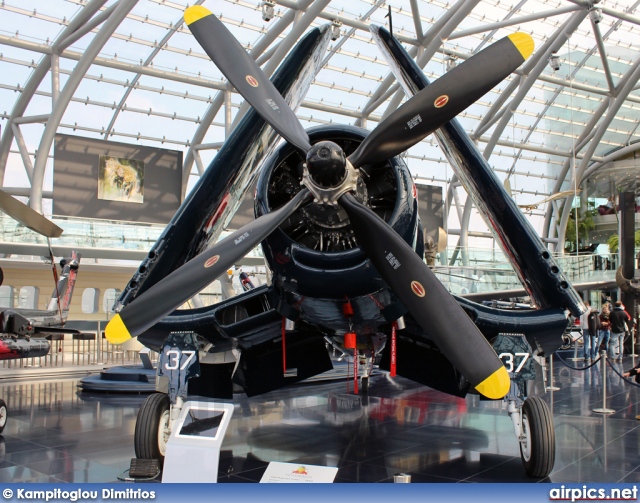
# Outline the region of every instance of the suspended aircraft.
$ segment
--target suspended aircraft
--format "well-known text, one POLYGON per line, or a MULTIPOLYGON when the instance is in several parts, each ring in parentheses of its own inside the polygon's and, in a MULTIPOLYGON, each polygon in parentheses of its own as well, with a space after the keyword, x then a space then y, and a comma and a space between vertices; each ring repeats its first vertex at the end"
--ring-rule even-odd
MULTIPOLYGON (((72 252, 72 257, 60 260, 61 274, 58 276, 51 246, 49 246, 55 284, 53 292, 45 310, 17 308, 5 308, 0 311, 0 361, 41 357, 47 355, 51 349, 47 337, 68 333, 74 333, 78 331, 64 328, 68 315, 81 257, 77 252, 72 252)), ((61 236, 63 230, 45 217, 0 189, 0 210, 16 220, 26 227, 44 236, 48 239, 61 236)), ((4 400, 0 398, 0 434, 4 429, 7 419, 7 406, 4 400)), ((0 268, 0 286, 5 276, 0 268)))
MULTIPOLYGON (((73 333, 78 331, 63 328, 68 318, 69 308, 74 289, 81 255, 73 251, 71 256, 60 261, 61 273, 59 277, 57 272, 49 239, 60 236, 63 230, 45 217, 5 192, 0 190, 0 210, 16 220, 26 227, 46 237, 49 243, 50 258, 52 265, 55 284, 53 292, 45 310, 14 308, 6 308, 0 312, 0 360, 46 356, 49 350, 49 344, 43 338, 51 335, 63 333, 73 333)), ((4 279, 0 269, 0 285, 4 279)))
POLYGON ((184 19, 200 45, 252 108, 237 126, 136 272, 118 300, 118 314, 107 324, 106 337, 115 344, 134 338, 160 353, 156 392, 145 401, 138 415, 134 442, 137 458, 163 459, 165 442, 188 394, 231 399, 234 382, 251 396, 294 383, 332 368, 325 341, 369 357, 381 351, 381 368, 458 397, 474 392, 488 399, 507 399, 527 474, 544 478, 553 467, 555 442, 550 412, 542 399, 526 396, 521 380, 532 373, 531 355, 539 357, 558 348, 570 313, 578 317, 585 307, 543 244, 454 117, 511 74, 533 52, 533 39, 519 32, 497 41, 430 85, 397 41, 380 27, 372 31, 394 71, 412 97, 372 131, 342 124, 303 129, 294 112, 319 68, 331 34, 328 26, 312 29, 291 52, 270 81, 220 20, 201 5, 186 9, 184 19), (515 312, 491 308, 451 295, 423 262, 424 236, 417 210, 417 189, 400 154, 436 130, 444 137, 440 143, 482 213, 487 218, 538 309, 515 312), (270 285, 261 285, 205 309, 175 310, 219 276, 260 243, 272 278, 270 285), (221 226, 257 175, 256 219, 217 243, 221 226), (276 148, 278 136, 286 140, 276 148))

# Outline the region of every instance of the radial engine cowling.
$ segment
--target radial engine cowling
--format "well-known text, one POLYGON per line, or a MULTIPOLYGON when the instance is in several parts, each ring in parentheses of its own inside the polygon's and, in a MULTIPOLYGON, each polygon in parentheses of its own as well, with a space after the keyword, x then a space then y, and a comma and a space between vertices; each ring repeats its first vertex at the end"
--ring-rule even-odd
MULTIPOLYGON (((396 301, 358 245, 346 213, 339 205, 332 205, 322 201, 315 201, 299 209, 263 242, 263 251, 272 270, 273 284, 286 302, 300 308, 304 298, 325 299, 330 303, 348 298, 353 302, 358 298, 366 297, 378 310, 396 301)), ((382 163, 362 167, 357 173, 356 197, 380 216, 422 256, 423 250, 422 232, 418 218, 416 192, 408 168, 400 158, 395 157, 382 163)), ((256 218, 275 209, 290 201, 301 189, 306 160, 298 150, 285 142, 266 162, 258 181, 255 204, 256 218)), ((312 146, 319 145, 309 154, 317 164, 308 170, 315 183, 327 190, 341 182, 345 175, 340 169, 340 162, 330 150, 332 142, 339 145, 348 158, 369 131, 351 126, 321 126, 308 130, 312 146)))

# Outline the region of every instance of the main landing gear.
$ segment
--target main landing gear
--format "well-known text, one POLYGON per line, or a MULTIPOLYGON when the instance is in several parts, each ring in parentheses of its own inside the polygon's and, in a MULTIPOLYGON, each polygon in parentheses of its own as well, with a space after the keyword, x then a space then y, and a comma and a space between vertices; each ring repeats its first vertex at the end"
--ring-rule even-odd
POLYGON ((166 445, 171 432, 171 410, 169 396, 163 393, 154 393, 147 398, 139 410, 136 422, 134 437, 135 454, 138 459, 155 459, 159 460, 161 465, 164 460, 166 449, 166 445))
POLYGON ((520 445, 521 458, 527 475, 537 478, 547 477, 553 468, 555 460, 555 433, 551 413, 545 401, 538 397, 528 397, 520 407, 517 406, 518 400, 510 399, 508 405, 508 412, 513 422, 515 433, 520 445))
POLYGON ((515 434, 518 441, 523 465, 528 476, 538 478, 546 478, 553 469, 555 460, 555 432, 551 413, 547 404, 542 398, 534 396, 527 397, 527 388, 535 381, 537 372, 535 362, 544 368, 545 362, 539 347, 535 353, 524 336, 520 334, 500 334, 493 342, 493 346, 509 373, 511 380, 511 388, 505 399, 507 403, 507 410, 513 424, 515 434))
POLYGON ((2 433, 6 425, 8 416, 8 412, 6 402, 2 399, 0 399, 0 434, 2 433))

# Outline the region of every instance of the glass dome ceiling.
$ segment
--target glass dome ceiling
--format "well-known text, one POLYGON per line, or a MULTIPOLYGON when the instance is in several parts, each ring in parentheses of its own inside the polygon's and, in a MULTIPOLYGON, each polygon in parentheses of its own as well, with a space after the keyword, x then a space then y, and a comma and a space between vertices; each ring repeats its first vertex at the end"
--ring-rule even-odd
MULTIPOLYGON (((372 23, 389 27, 389 8, 392 14, 393 33, 417 59, 431 81, 439 77, 450 67, 495 41, 518 30, 531 34, 537 46, 533 56, 514 74, 458 117, 502 181, 507 179, 518 204, 531 205, 556 192, 580 187, 598 166, 638 148, 640 109, 640 58, 638 1, 524 0, 389 0, 280 0, 273 2, 274 17, 268 22, 263 19, 264 1, 198 0, 220 18, 269 74, 276 68, 286 50, 310 27, 332 22, 340 36, 331 43, 323 66, 297 113, 305 127, 335 122, 372 127, 405 100, 367 28, 372 23)), ((225 106, 226 81, 183 24, 182 14, 188 2, 163 0, 4 0, 0 6, 0 82, 2 139, 0 165, 4 189, 17 196, 31 196, 33 206, 50 214, 52 191, 52 135, 56 132, 173 149, 184 152, 185 190, 191 187, 234 125, 243 99, 233 91, 225 106)), ((449 187, 453 173, 432 136, 407 151, 408 165, 419 183, 449 187)), ((527 210, 539 232, 552 244, 565 233, 556 223, 573 203, 572 196, 527 210)), ((477 215, 464 218, 465 193, 452 186, 448 224, 451 235, 485 227, 477 215)))

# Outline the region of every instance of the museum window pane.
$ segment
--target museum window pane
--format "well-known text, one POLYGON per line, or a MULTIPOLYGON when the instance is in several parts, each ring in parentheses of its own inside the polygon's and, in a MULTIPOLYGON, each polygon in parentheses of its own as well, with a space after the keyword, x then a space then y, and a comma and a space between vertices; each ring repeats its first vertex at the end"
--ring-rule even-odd
POLYGON ((87 288, 82 292, 81 306, 82 312, 86 314, 92 314, 98 312, 98 302, 100 293, 99 289, 93 288, 87 288))
POLYGON ((119 289, 110 288, 105 291, 103 302, 103 313, 114 313, 113 308, 115 303, 121 292, 119 289))
POLYGON ((13 287, 6 285, 2 285, 0 288, 0 308, 14 308, 14 292, 13 287))
POLYGON ((25 286, 20 289, 19 296, 19 308, 26 309, 38 309, 38 305, 39 289, 33 286, 25 286))

